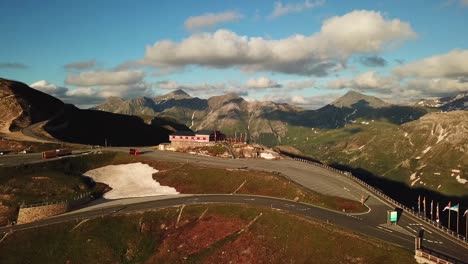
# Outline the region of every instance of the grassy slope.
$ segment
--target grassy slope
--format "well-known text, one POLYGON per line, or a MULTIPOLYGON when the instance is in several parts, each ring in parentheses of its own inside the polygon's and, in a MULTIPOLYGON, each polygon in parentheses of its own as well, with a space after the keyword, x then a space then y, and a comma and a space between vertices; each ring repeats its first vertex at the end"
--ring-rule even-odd
POLYGON ((402 127, 386 122, 378 121, 365 125, 359 123, 350 124, 343 128, 327 130, 298 127, 289 127, 288 136, 282 140, 282 144, 294 146, 302 151, 315 157, 326 163, 339 163, 349 165, 353 167, 366 169, 376 175, 379 175, 411 185, 410 175, 417 171, 422 183, 418 182, 414 187, 422 187, 440 192, 449 195, 466 195, 467 186, 459 183, 448 173, 454 168, 458 168, 460 161, 457 151, 438 149, 436 154, 431 154, 434 148, 424 156, 422 152, 426 147, 425 137, 418 134, 412 135, 412 141, 405 137, 405 132, 402 127), (446 172, 437 178, 434 173, 446 172), (420 161, 417 156, 423 156, 420 161))
POLYGON ((178 216, 178 208, 171 208, 138 214, 100 218, 88 221, 71 231, 77 222, 72 222, 17 232, 7 237, 0 245, 0 263, 64 263, 69 260, 73 263, 179 263, 183 262, 196 263, 225 263, 229 261, 257 263, 263 262, 276 263, 413 263, 412 252, 320 222, 301 218, 265 208, 234 205, 193 205, 185 207, 178 228, 175 223, 178 216), (261 213, 263 215, 240 235, 238 231, 261 213), (200 215, 207 209, 207 213, 199 220, 200 215))

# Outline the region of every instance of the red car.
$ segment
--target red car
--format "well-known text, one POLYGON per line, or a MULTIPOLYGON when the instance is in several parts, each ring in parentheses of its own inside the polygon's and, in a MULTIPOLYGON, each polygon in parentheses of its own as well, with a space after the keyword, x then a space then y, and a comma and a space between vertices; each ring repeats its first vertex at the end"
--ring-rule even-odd
POLYGON ((135 149, 130 149, 129 152, 130 155, 140 155, 141 153, 139 150, 135 149))

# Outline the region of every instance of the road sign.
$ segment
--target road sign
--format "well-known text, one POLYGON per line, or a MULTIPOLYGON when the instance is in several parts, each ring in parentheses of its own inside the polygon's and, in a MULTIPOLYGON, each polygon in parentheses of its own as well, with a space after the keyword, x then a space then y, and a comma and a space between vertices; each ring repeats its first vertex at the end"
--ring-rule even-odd
POLYGON ((397 211, 387 211, 387 221, 391 223, 396 223, 398 219, 398 215, 397 211))

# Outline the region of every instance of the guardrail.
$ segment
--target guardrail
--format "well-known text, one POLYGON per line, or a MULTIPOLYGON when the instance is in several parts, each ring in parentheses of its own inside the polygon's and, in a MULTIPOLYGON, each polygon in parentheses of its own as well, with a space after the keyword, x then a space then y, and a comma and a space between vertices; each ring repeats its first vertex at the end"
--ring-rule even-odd
POLYGON ((420 250, 416 250, 415 253, 416 256, 422 258, 426 259, 435 263, 446 264, 451 264, 453 263, 446 260, 440 258, 430 254, 422 251, 420 250))
POLYGON ((417 212, 410 208, 400 203, 387 195, 380 190, 368 184, 352 174, 351 172, 338 170, 338 169, 328 166, 328 165, 315 162, 305 159, 293 157, 293 159, 299 161, 307 163, 316 166, 321 167, 334 172, 342 175, 353 180, 362 186, 366 187, 370 191, 375 194, 384 199, 395 206, 400 208, 414 216, 420 219, 451 236, 453 238, 468 245, 468 241, 467 238, 447 228, 436 222, 431 220, 426 217, 421 215, 417 212))

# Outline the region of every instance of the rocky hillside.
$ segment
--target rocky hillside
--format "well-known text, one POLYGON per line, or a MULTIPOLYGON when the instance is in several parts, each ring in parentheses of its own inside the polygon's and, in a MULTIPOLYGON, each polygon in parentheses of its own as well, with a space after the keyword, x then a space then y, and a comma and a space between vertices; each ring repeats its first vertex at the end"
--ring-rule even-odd
POLYGON ((61 113, 64 105, 61 101, 42 92, 31 88, 25 84, 0 78, 0 131, 4 132, 17 131, 30 125, 42 121, 47 120, 61 113))
POLYGON ((414 105, 421 106, 437 110, 445 111, 468 110, 468 92, 464 92, 453 96, 447 97, 427 99, 423 99, 419 101, 414 105))
MULTIPOLYGON (((179 90, 168 94, 154 98, 150 102, 145 104, 135 103, 135 99, 126 100, 111 98, 102 104, 95 107, 94 109, 118 113, 136 115, 154 112, 155 116, 171 117, 195 130, 204 129, 217 129, 233 136, 240 133, 247 134, 250 140, 256 141, 265 138, 272 144, 281 143, 281 138, 288 135, 289 126, 297 126, 309 128, 340 128, 358 118, 385 120, 393 123, 400 124, 415 120, 428 112, 422 108, 418 107, 400 106, 388 104, 377 98, 361 94, 353 91, 346 94, 331 104, 317 110, 305 110, 294 106, 265 101, 248 102, 234 94, 228 94, 207 99, 194 98, 179 90)), ((149 98, 145 98, 146 103, 149 98)))
MULTIPOLYGON (((3 128, 0 132, 6 135, 12 131, 26 128, 27 130, 39 122, 43 122, 41 126, 43 130, 56 139, 67 142, 97 145, 102 145, 106 144, 114 146, 145 145, 153 145, 168 141, 168 135, 175 130, 184 130, 188 128, 173 121, 162 118, 153 118, 147 123, 140 117, 90 110, 81 110, 72 105, 68 105, 51 96, 36 90, 22 83, 4 79, 0 79, 0 122, 3 128)), ((114 106, 123 104, 134 105, 143 105, 153 100, 132 100, 125 102, 116 98, 110 98, 114 106)))
POLYGON ((300 137, 301 133, 296 133, 296 140, 291 139, 286 143, 294 146, 328 163, 338 163, 350 166, 354 168, 362 168, 376 175, 402 182, 413 188, 421 187, 450 195, 466 195, 468 191, 468 111, 453 111, 442 113, 430 113, 415 121, 406 123, 399 126, 387 123, 360 121, 340 129, 330 130, 315 130, 313 134, 307 134, 307 138, 300 137))

